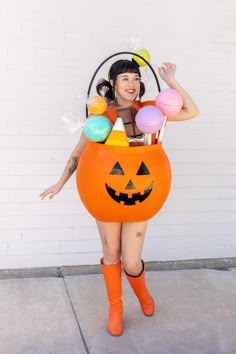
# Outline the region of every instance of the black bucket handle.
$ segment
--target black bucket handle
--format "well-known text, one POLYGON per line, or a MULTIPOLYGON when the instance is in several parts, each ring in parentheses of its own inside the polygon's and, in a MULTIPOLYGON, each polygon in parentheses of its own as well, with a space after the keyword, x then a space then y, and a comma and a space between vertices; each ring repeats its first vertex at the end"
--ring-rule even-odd
MULTIPOLYGON (((89 98, 89 97, 94 80, 97 74, 100 69, 107 61, 116 56, 126 54, 130 54, 134 56, 136 56, 143 60, 148 66, 152 72, 154 76, 155 80, 157 84, 158 91, 160 92, 161 90, 160 86, 156 73, 153 68, 147 60, 139 54, 127 51, 122 51, 124 52, 119 52, 111 55, 104 60, 98 67, 95 71, 91 79, 88 89, 87 94, 87 98, 89 98)), ((86 118, 88 118, 88 109, 86 104, 86 118)))

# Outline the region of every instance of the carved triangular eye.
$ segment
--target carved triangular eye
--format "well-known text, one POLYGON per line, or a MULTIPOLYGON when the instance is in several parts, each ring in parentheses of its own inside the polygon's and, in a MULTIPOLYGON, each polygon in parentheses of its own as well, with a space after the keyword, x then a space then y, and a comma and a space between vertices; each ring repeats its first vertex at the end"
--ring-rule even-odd
POLYGON ((150 174, 149 170, 148 169, 144 163, 143 161, 140 165, 139 170, 138 169, 137 175, 146 175, 150 174))
POLYGON ((121 167, 119 163, 120 162, 116 162, 111 171, 110 170, 110 175, 124 175, 123 169, 121 167))

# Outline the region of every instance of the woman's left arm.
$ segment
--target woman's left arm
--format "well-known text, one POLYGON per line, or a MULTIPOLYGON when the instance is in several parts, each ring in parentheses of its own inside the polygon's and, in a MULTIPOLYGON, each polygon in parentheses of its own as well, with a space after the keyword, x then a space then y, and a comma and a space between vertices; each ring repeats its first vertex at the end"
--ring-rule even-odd
POLYGON ((184 89, 176 80, 175 77, 176 69, 176 65, 172 63, 168 62, 164 62, 162 66, 158 68, 158 71, 160 76, 166 83, 170 88, 174 89, 180 93, 183 99, 183 106, 179 113, 172 117, 167 117, 168 122, 169 121, 180 121, 189 119, 193 118, 199 114, 199 111, 196 105, 193 100, 190 96, 184 89))

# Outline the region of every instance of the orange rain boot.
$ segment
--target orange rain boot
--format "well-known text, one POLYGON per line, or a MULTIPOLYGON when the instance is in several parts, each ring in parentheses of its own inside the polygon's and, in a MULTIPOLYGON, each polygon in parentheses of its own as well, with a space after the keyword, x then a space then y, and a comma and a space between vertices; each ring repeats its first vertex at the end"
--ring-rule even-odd
POLYGON ((120 336, 122 333, 122 322, 123 304, 121 299, 122 293, 121 265, 121 262, 114 265, 104 265, 101 260, 100 264, 103 274, 106 286, 108 299, 110 305, 109 312, 109 316, 107 328, 109 333, 113 336, 120 336))
POLYGON ((145 277, 145 268, 144 263, 142 260, 143 268, 141 274, 137 276, 132 276, 128 274, 125 272, 127 279, 129 282, 132 288, 140 303, 141 308, 145 316, 152 316, 154 312, 155 305, 153 300, 146 286, 145 277))

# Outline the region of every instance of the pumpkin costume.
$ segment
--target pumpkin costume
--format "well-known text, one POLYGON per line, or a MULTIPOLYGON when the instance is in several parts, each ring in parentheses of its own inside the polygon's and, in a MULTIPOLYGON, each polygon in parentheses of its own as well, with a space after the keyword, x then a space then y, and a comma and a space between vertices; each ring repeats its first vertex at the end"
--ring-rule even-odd
MULTIPOLYGON (((106 221, 131 222, 147 220, 154 216, 164 203, 169 193, 171 181, 171 171, 169 162, 161 143, 152 145, 144 146, 127 147, 113 146, 88 141, 84 151, 80 158, 77 170, 77 186, 81 199, 88 210, 97 220, 106 221)), ((122 316, 123 312, 122 291, 121 262, 113 265, 104 265, 101 259, 100 264, 106 286, 107 293, 109 304, 109 314, 107 328, 109 333, 114 336, 118 336, 122 334, 122 316)), ((146 287, 144 262, 142 260, 143 268, 141 274, 135 277, 130 275, 125 271, 126 277, 139 301, 143 313, 147 316, 151 316, 154 312, 154 302, 146 287)), ((114 124, 117 117, 117 106, 111 105, 105 114, 110 120, 114 124)), ((144 105, 138 101, 133 105, 137 111, 144 105)))
MULTIPOLYGON (((77 170, 77 187, 82 201, 87 209, 97 220, 111 222, 127 222, 144 221, 149 219, 155 215, 162 207, 169 193, 171 182, 171 170, 168 158, 163 148, 161 143, 152 145, 129 147, 112 146, 88 141, 84 151, 80 158, 77 170)), ((105 114, 110 121, 114 124, 117 117, 117 106, 111 105, 105 114)), ((134 107, 138 109, 151 102, 140 103, 140 101, 136 101, 134 107)))
MULTIPOLYGON (((76 178, 77 186, 80 197, 85 207, 96 220, 106 222, 133 222, 146 221, 155 215, 163 205, 169 193, 171 182, 171 170, 168 158, 160 143, 156 144, 154 134, 151 146, 144 143, 145 134, 139 130, 135 123, 136 113, 143 107, 149 105, 155 106, 155 101, 134 101, 133 106, 127 107, 121 107, 111 103, 103 114, 114 125, 118 116, 122 118, 130 146, 115 146, 98 143, 88 140, 85 148, 79 159, 76 178)), ((121 260, 117 264, 105 265, 102 258, 100 264, 106 287, 109 306, 109 314, 107 328, 109 333, 114 336, 122 335, 122 316, 123 312, 122 293, 121 260)), ((139 301, 143 313, 147 316, 152 316, 155 308, 154 302, 146 286, 145 277, 145 266, 142 259, 142 272, 135 276, 131 275, 124 269, 126 277, 139 301)), ((90 92, 91 84, 88 91, 90 92)))

